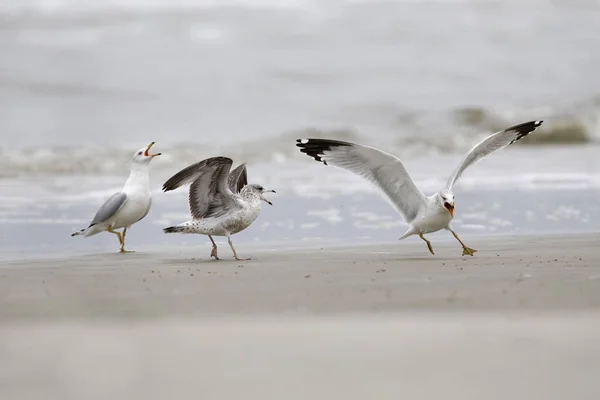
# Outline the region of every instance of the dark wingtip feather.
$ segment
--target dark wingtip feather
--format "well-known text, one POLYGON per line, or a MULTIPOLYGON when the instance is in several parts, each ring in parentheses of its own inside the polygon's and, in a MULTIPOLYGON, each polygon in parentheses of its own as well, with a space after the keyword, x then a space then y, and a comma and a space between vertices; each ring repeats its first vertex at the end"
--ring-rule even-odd
POLYGON ((296 139, 296 146, 299 147, 301 152, 304 153, 313 158, 317 161, 327 165, 326 161, 322 159, 325 151, 329 151, 336 147, 347 146, 351 146, 352 143, 334 140, 324 139, 296 139))
POLYGON ((506 129, 505 131, 511 131, 516 133, 515 139, 514 139, 508 144, 510 145, 528 135, 540 126, 542 125, 543 121, 541 120, 537 120, 535 121, 531 121, 514 126, 506 129))
POLYGON ((167 180, 163 185, 162 190, 165 192, 173 190, 181 186, 181 182, 188 178, 195 173, 199 165, 197 163, 187 167, 177 173, 167 180))

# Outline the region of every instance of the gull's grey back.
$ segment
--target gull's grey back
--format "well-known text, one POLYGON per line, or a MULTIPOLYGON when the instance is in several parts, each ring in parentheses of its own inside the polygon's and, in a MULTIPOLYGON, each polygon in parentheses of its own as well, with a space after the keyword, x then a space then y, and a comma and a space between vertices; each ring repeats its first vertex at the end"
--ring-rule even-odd
POLYGON ((120 192, 114 194, 100 207, 90 225, 91 226, 107 221, 110 218, 123 206, 127 198, 127 194, 120 192))

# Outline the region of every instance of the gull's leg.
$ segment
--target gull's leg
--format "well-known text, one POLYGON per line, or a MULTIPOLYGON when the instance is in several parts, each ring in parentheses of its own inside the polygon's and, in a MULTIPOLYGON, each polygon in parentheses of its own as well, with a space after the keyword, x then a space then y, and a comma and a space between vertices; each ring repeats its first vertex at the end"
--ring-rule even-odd
POLYGON ((434 255, 434 252, 432 247, 430 241, 425 238, 422 233, 419 233, 419 237, 427 243, 428 248, 432 255, 434 255))
POLYGON ((122 233, 122 239, 120 252, 123 253, 130 253, 135 251, 129 251, 125 250, 125 238, 127 230, 125 227, 122 233))
POLYGON ((114 231, 110 225, 107 230, 107 231, 116 235, 117 235, 119 242, 121 246, 121 251, 123 251, 124 241, 123 242, 123 237, 121 233, 121 232, 114 231))
POLYGON ((250 260, 250 258, 243 259, 239 258, 233 245, 231 238, 229 234, 227 234, 227 236, 228 242, 233 252, 234 256, 235 259, 239 261, 248 260, 250 260))
POLYGON ((462 245, 463 249, 463 256, 465 255, 469 255, 473 256, 474 254, 477 250, 472 249, 466 246, 461 240, 455 232, 451 229, 449 229, 453 235, 459 242, 462 245))
MULTIPOLYGON (((212 250, 210 256, 210 257, 214 257, 216 260, 220 260, 217 254, 217 246, 213 239, 211 235, 208 235, 208 236, 211 241, 213 245, 212 250)), ((234 253, 235 255, 235 250, 234 253)))

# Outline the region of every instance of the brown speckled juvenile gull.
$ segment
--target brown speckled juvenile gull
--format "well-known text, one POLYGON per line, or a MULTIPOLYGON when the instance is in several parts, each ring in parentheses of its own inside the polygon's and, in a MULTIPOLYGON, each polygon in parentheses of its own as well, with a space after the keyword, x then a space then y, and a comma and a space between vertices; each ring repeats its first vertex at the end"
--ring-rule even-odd
POLYGON ((191 183, 189 194, 189 203, 192 219, 179 225, 164 228, 164 233, 172 233, 203 234, 208 235, 213 245, 211 256, 218 260, 217 246, 211 236, 226 236, 236 260, 240 260, 232 243, 231 235, 239 232, 250 226, 260 213, 261 205, 261 200, 271 205, 273 204, 262 195, 266 192, 276 192, 272 190, 266 190, 260 185, 247 183, 247 173, 245 163, 230 172, 233 161, 226 157, 213 157, 194 164, 182 170, 167 180, 163 186, 165 192, 173 190, 181 186, 191 183))

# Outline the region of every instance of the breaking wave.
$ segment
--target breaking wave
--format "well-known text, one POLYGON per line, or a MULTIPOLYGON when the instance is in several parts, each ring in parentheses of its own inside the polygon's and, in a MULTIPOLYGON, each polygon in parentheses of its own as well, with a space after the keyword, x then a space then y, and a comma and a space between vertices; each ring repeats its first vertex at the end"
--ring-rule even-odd
MULTIPOLYGON (((215 155, 224 155, 240 162, 244 161, 250 164, 261 164, 280 163, 299 154, 295 146, 295 139, 304 137, 329 138, 367 144, 371 143, 403 158, 421 157, 428 154, 453 153, 463 153, 484 137, 521 121, 514 118, 503 118, 479 108, 464 108, 451 112, 452 123, 446 122, 449 128, 446 134, 427 135, 414 127, 420 124, 418 115, 410 121, 413 129, 403 128, 398 131, 412 131, 416 134, 396 138, 392 135, 379 136, 366 129, 353 129, 345 128, 329 129, 309 128, 288 132, 276 137, 233 142, 226 145, 217 145, 209 143, 188 143, 162 144, 159 137, 156 148, 163 153, 160 162, 153 163, 153 169, 158 170, 184 166, 215 155), (449 133, 460 130, 460 134, 449 133)), ((79 175, 96 175, 101 176, 122 175, 124 165, 128 165, 135 149, 96 146, 82 147, 58 146, 54 147, 33 147, 16 149, 0 148, 0 178, 24 176, 79 175)), ((598 122, 566 116, 561 118, 551 118, 535 133, 518 142, 515 146, 574 145, 596 142, 598 122)), ((429 131, 439 126, 429 122, 429 131)))
MULTIPOLYGON (((590 142, 596 140, 597 136, 598 126, 600 121, 599 116, 593 115, 586 117, 565 114, 558 116, 553 116, 546 120, 544 125, 537 130, 535 134, 530 135, 520 141, 520 145, 569 144, 581 144, 590 142)), ((493 132, 502 130, 509 126, 508 118, 503 118, 484 109, 476 108, 462 108, 454 111, 453 115, 459 125, 473 127, 480 131, 486 131, 493 132)), ((538 115, 534 112, 530 112, 529 115, 538 115)), ((546 111, 541 114, 547 114, 546 111)))

